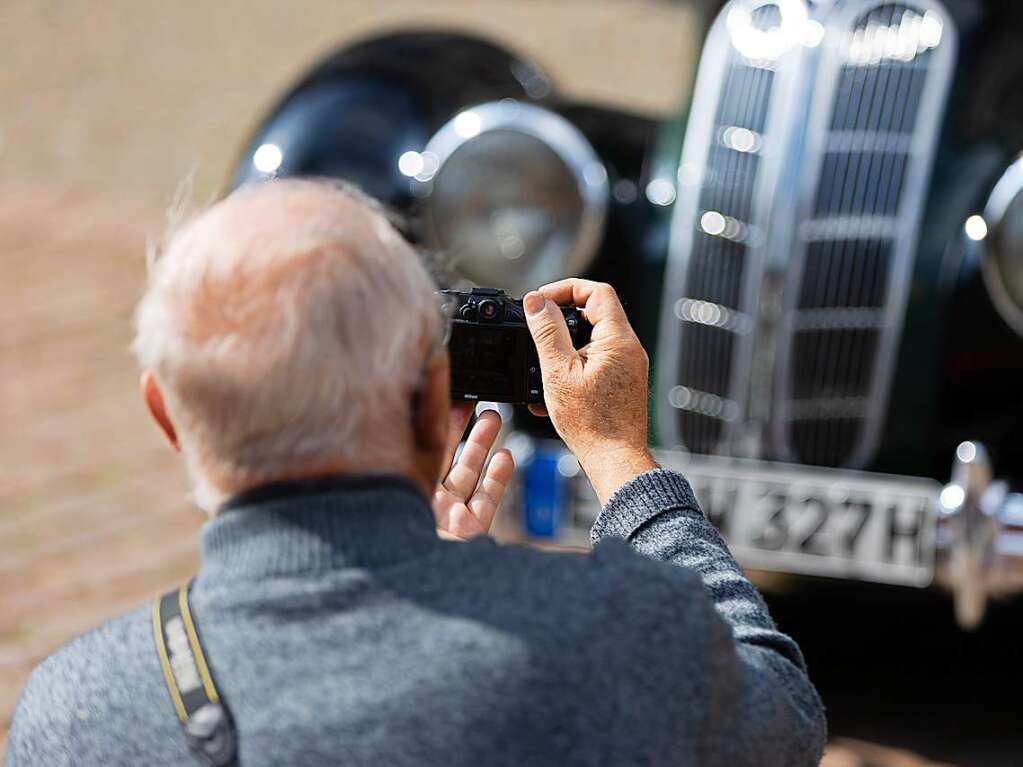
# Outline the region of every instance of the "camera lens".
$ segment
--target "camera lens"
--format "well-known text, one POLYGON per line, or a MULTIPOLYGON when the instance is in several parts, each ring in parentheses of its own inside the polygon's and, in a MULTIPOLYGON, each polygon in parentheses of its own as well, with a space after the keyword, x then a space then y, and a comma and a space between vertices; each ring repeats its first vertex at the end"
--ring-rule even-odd
POLYGON ((500 305, 495 301, 491 299, 487 299, 480 302, 478 308, 479 314, 481 319, 489 321, 492 321, 498 318, 500 309, 500 305))

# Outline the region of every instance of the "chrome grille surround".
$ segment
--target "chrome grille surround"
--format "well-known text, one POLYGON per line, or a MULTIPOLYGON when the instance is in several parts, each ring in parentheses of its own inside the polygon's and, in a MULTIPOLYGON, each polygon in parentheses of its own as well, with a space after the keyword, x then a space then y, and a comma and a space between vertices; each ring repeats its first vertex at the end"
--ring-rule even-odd
POLYGON ((781 31, 806 22, 806 7, 801 0, 733 0, 711 26, 701 58, 677 180, 679 192, 673 215, 671 241, 663 298, 657 384, 661 407, 657 408, 659 435, 663 444, 705 453, 724 452, 742 436, 761 288, 768 251, 766 232, 788 142, 792 114, 804 87, 798 43, 780 51, 781 31))
POLYGON ((734 0, 725 7, 708 34, 700 64, 680 165, 663 304, 657 375, 657 429, 662 444, 698 452, 860 467, 869 460, 881 434, 916 242, 940 119, 918 124, 916 114, 942 115, 955 55, 955 29, 937 0, 892 3, 863 0, 809 6, 801 0, 734 0), (814 24, 822 37, 804 38, 771 61, 751 60, 728 24, 735 8, 755 23, 777 24, 783 14, 800 18, 809 32, 814 24), (897 101, 909 130, 886 130, 883 96, 862 120, 839 114, 852 101, 842 87, 866 88, 867 70, 876 69, 889 83, 895 70, 885 58, 896 54, 924 73, 915 87, 904 75, 887 101, 897 101), (907 55, 906 39, 883 31, 907 11, 941 29, 940 42, 907 55), (769 72, 762 92, 734 82, 735 68, 769 72), (839 176, 841 159, 858 171, 853 185, 821 183, 839 176), (726 121, 741 112, 763 116, 762 127, 726 121), (755 155, 752 169, 732 155, 755 155), (728 189, 729 183, 745 185, 744 195, 728 189), (737 139, 749 148, 735 150, 737 139))
POLYGON ((839 3, 826 19, 828 31, 818 65, 799 179, 798 223, 787 278, 778 339, 772 419, 772 453, 783 460, 859 468, 870 461, 881 435, 900 339, 920 223, 956 51, 955 28, 941 5, 933 0, 898 2, 862 1, 839 3))

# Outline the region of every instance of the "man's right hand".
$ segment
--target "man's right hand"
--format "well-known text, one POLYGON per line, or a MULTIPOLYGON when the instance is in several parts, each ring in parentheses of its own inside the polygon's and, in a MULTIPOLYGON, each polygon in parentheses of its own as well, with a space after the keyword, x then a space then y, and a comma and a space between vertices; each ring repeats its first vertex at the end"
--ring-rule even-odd
POLYGON ((603 505, 623 483, 657 466, 647 448, 647 428, 648 358, 629 322, 614 289, 607 284, 578 279, 567 279, 544 286, 524 297, 523 302, 529 328, 537 347, 543 383, 546 409, 530 406, 533 413, 549 415, 556 430, 579 461, 603 505), (579 306, 593 327, 590 343, 578 351, 574 348, 560 305, 579 306))

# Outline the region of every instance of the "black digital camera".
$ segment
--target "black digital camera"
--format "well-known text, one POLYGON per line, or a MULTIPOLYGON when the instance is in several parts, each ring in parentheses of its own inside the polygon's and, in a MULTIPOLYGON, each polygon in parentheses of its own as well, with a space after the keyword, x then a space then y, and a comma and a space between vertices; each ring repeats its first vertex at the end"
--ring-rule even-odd
MULTIPOLYGON (((470 292, 443 290, 439 294, 446 306, 451 325, 448 345, 451 363, 451 393, 454 400, 478 400, 524 404, 543 402, 542 382, 536 348, 527 326, 522 301, 509 297, 500 289, 475 288, 470 292)), ((561 307, 575 348, 579 348, 589 342, 592 327, 576 307, 561 307)))

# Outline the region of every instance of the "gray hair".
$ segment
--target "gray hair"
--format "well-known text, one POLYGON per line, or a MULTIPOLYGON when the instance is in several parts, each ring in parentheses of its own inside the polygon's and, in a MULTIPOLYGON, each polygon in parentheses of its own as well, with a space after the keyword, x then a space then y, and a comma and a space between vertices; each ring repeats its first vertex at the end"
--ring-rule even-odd
POLYGON ((161 387, 190 471, 196 502, 211 512, 224 500, 223 488, 246 487, 339 461, 362 469, 397 470, 411 456, 411 402, 427 359, 442 337, 442 321, 434 296, 434 284, 414 250, 398 235, 381 206, 355 189, 329 181, 289 179, 242 187, 219 204, 176 226, 150 268, 148 287, 137 309, 134 351, 142 368, 152 370, 161 387))

